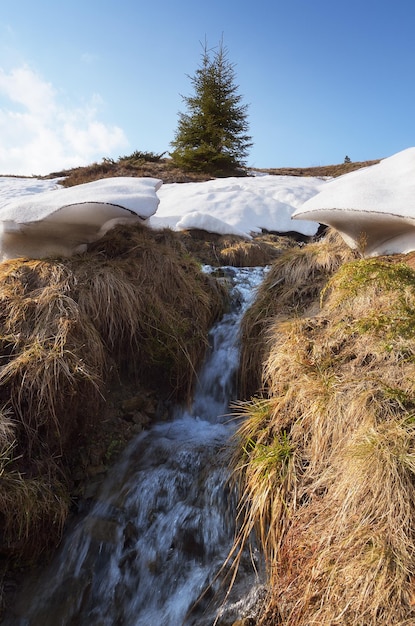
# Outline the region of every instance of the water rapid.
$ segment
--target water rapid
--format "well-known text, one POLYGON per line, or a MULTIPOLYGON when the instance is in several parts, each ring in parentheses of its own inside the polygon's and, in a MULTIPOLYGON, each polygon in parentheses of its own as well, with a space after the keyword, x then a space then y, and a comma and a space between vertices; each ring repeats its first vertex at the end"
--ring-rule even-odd
MULTIPOLYGON (((56 558, 31 591, 30 602, 2 623, 9 626, 179 626, 212 626, 225 593, 216 577, 232 545, 235 511, 234 497, 227 485, 228 443, 235 427, 235 422, 229 419, 229 401, 233 399, 235 376, 239 357, 238 340, 239 322, 264 274, 264 268, 225 268, 226 275, 231 284, 231 310, 211 329, 209 354, 199 376, 192 406, 189 410, 176 410, 169 420, 157 423, 136 438, 105 481, 94 505, 67 536, 56 558)), ((255 581, 255 569, 250 565, 245 573, 247 581, 238 588, 238 593, 246 593, 255 581)))

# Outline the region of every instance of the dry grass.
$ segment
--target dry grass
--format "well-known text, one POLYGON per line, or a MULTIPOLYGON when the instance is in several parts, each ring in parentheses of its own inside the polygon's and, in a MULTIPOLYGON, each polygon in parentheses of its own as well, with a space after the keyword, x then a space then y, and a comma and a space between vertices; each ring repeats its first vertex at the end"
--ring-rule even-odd
MULTIPOLYGON (((198 172, 185 171, 174 165, 172 159, 150 153, 135 152, 131 155, 120 157, 116 160, 104 158, 101 162, 75 168, 54 172, 43 178, 64 177, 63 185, 67 187, 113 176, 128 176, 151 177, 162 179, 164 183, 183 182, 201 182, 211 179, 211 176, 198 172)), ((329 177, 336 177, 360 168, 376 164, 378 160, 371 161, 343 163, 335 165, 321 166, 306 168, 281 168, 257 169, 256 171, 273 175, 329 177)), ((241 175, 245 175, 245 171, 240 171, 241 175)))
POLYGON ((87 435, 93 440, 100 428, 107 391, 113 382, 132 380, 175 401, 186 401, 191 395, 197 370, 207 348, 207 334, 214 320, 223 309, 224 293, 215 280, 202 273, 175 236, 169 232, 155 233, 140 226, 116 228, 91 247, 89 254, 62 260, 54 259, 37 260, 17 259, 0 264, 0 345, 1 349, 0 404, 5 410, 0 416, 0 517, 2 536, 0 552, 15 556, 34 556, 57 539, 67 513, 71 480, 68 471, 87 435))
POLYGON ((101 403, 100 391, 104 379, 105 355, 101 339, 91 321, 80 309, 71 292, 73 277, 67 264, 58 262, 15 260, 0 264, 0 292, 1 310, 0 329, 2 344, 2 367, 0 373, 0 398, 4 405, 10 406, 13 414, 25 431, 26 455, 30 456, 32 447, 50 446, 54 454, 60 453, 73 429, 77 428, 79 419, 101 403))
POLYGON ((260 236, 250 241, 242 241, 230 242, 222 248, 220 255, 220 260, 222 265, 229 265, 239 267, 251 267, 268 265, 281 255, 282 251, 295 243, 287 237, 269 236, 260 236))
POLYGON ((152 232, 145 228, 138 228, 130 245, 122 251, 131 229, 125 228, 116 231, 91 247, 92 262, 97 270, 91 272, 88 262, 88 279, 79 278, 86 286, 79 299, 92 319, 101 319, 101 333, 107 343, 120 354, 120 358, 128 361, 129 351, 133 351, 136 370, 143 381, 156 385, 160 382, 167 386, 176 400, 189 399, 195 382, 195 373, 205 354, 207 332, 223 309, 224 294, 216 281, 201 271, 198 265, 182 245, 179 237, 170 231, 152 232), (115 240, 117 253, 117 272, 113 275, 120 285, 129 284, 129 291, 125 291, 117 298, 118 306, 111 312, 108 305, 115 300, 110 293, 111 285, 102 273, 102 256, 107 253, 109 265, 113 266, 112 250, 108 248, 108 241, 113 247, 115 240), (124 326, 119 329, 120 306, 123 310, 124 326))
POLYGON ((270 352, 263 371, 264 397, 242 405, 240 411, 247 417, 239 431, 239 452, 236 458, 236 474, 241 484, 240 533, 235 548, 237 552, 255 529, 264 548, 270 581, 270 603, 258 623, 269 625, 279 623, 294 626, 333 626, 337 624, 367 626, 409 625, 415 623, 415 381, 415 273, 407 265, 383 259, 346 263, 332 278, 323 292, 321 312, 314 316, 275 321, 270 352))
POLYGON ((34 561, 46 550, 54 548, 59 544, 62 534, 63 528, 69 512, 70 498, 65 484, 58 481, 56 476, 40 475, 29 478, 17 471, 8 471, 3 466, 0 471, 1 484, 0 497, 0 509, 4 518, 2 526, 2 554, 12 558, 15 563, 23 559, 34 561))
MULTIPOLYGON (((10 419, 11 412, 3 409, 0 413, 0 495, 1 537, 0 548, 2 556, 2 574, 7 568, 8 559, 14 567, 23 559, 32 562, 40 556, 43 551, 54 547, 59 543, 65 521, 69 511, 69 496, 66 486, 62 480, 62 471, 51 458, 45 463, 38 463, 37 471, 33 471, 31 476, 24 474, 17 469, 20 459, 16 451, 17 445, 16 421, 10 419)), ((2 588, 0 584, 0 608, 2 605, 2 588)))
POLYGON ((170 158, 161 158, 155 161, 149 161, 145 159, 131 159, 127 157, 121 157, 116 161, 109 159, 104 159, 99 163, 94 163, 87 166, 83 166, 51 173, 47 178, 65 177, 61 185, 68 187, 108 177, 119 176, 127 176, 150 177, 162 179, 164 183, 183 182, 203 182, 212 178, 205 174, 193 172, 186 172, 175 166, 170 158))
POLYGON ((199 229, 177 232, 178 237, 188 252, 201 263, 218 267, 226 265, 237 267, 249 267, 269 265, 274 260, 279 257, 282 251, 296 244, 289 236, 281 236, 269 234, 256 235, 252 240, 247 240, 239 236, 213 234, 199 229))
POLYGON ((261 169, 257 171, 274 175, 325 177, 337 177, 362 168, 377 164, 380 160, 369 160, 371 161, 359 162, 348 162, 339 164, 322 166, 316 166, 305 168, 279 168, 261 169))
POLYGON ((280 320, 303 314, 310 306, 315 305, 321 290, 331 275, 344 263, 356 257, 356 253, 349 248, 335 231, 329 231, 323 240, 301 246, 288 246, 273 263, 270 270, 259 290, 256 300, 244 317, 241 328, 242 346, 240 368, 240 398, 247 399, 261 390, 261 376, 262 364, 266 358, 269 349, 268 336, 268 329, 277 315, 280 320))

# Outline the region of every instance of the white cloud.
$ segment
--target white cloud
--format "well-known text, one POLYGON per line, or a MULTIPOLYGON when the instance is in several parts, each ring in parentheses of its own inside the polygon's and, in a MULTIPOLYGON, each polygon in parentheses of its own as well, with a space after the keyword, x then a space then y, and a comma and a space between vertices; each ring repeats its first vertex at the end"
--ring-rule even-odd
POLYGON ((99 120, 100 97, 96 95, 92 96, 90 102, 81 107, 69 107, 60 103, 57 90, 29 67, 24 65, 7 72, 0 68, 0 174, 45 174, 61 169, 90 163, 127 146, 128 142, 123 130, 117 126, 109 126, 99 120))

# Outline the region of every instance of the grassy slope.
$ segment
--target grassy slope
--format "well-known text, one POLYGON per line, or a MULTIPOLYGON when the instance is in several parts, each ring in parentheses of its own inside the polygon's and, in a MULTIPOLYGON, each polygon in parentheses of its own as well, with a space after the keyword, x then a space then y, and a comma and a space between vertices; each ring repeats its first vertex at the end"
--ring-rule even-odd
POLYGON ((256 531, 266 556, 270 588, 267 606, 257 624, 301 626, 317 625, 401 626, 415 624, 415 537, 415 434, 414 423, 415 397, 415 278, 413 254, 373 259, 356 259, 335 237, 332 241, 310 244, 298 251, 288 250, 275 264, 247 318, 245 345, 252 358, 263 364, 261 377, 256 379, 257 396, 238 407, 245 420, 238 433, 235 477, 241 485, 240 511, 242 524, 235 551, 256 531))
POLYGON ((102 473, 116 451, 149 419, 155 416, 157 402, 161 413, 166 402, 186 401, 190 397, 196 373, 208 344, 207 335, 213 322, 224 308, 224 293, 218 282, 203 273, 176 236, 170 231, 155 232, 138 225, 133 227, 118 227, 90 247, 88 254, 65 259, 15 259, 0 264, 0 354, 2 361, 0 376, 0 515, 0 564, 5 572, 11 567, 30 562, 58 543, 73 500, 82 493, 91 476, 90 469, 102 467, 102 473))
POLYGON ((343 163, 342 164, 322 166, 318 166, 306 168, 274 168, 258 170, 258 171, 274 175, 297 176, 326 177, 337 177, 361 168, 373 165, 379 162, 379 160, 370 160, 372 161, 343 163))
MULTIPOLYGON (((141 176, 160 178, 166 183, 177 182, 200 182, 212 178, 207 175, 185 172, 174 165, 171 159, 163 158, 152 160, 130 157, 121 157, 116 161, 104 159, 101 163, 95 163, 91 165, 51 173, 46 178, 65 177, 63 183, 66 187, 87 182, 101 178, 115 176, 141 176)), ((355 162, 317 167, 303 168, 260 169, 255 171, 276 175, 331 177, 336 177, 354 170, 374 164, 379 161, 368 161, 364 162, 355 162)))
MULTIPOLYGON (((152 381, 170 380, 166 393, 180 398, 190 393, 195 369, 202 355, 207 329, 220 308, 221 299, 212 284, 203 283, 191 257, 213 264, 255 265, 268 263, 279 258, 283 249, 296 249, 292 242, 272 235, 246 244, 236 237, 219 237, 202 233, 162 234, 148 238, 139 233, 117 231, 95 245, 87 257, 68 260, 29 261, 23 260, 3 263, 0 274, 0 296, 2 303, 0 350, 4 365, 0 380, 0 398, 4 409, 0 416, 0 469, 2 480, 0 499, 0 553, 3 558, 3 575, 13 563, 31 561, 40 553, 58 542, 73 499, 84 492, 86 483, 104 472, 108 464, 131 436, 155 415, 157 401, 145 372, 150 371, 152 381), (147 328, 137 328, 137 322, 149 308, 153 311, 153 325, 147 320, 147 328), (122 385, 117 378, 118 374, 133 377, 134 385, 122 385), (182 293, 196 293, 195 302, 183 301, 182 293), (162 278, 154 282, 154 270, 161 268, 162 278), (168 294, 180 294, 179 300, 168 301, 168 294), (162 288, 166 281, 172 281, 167 290, 162 288), (167 344, 160 336, 173 338, 167 344)), ((160 178, 166 183, 207 180, 202 176, 181 172, 167 159, 148 160, 124 158, 50 174, 55 177, 65 176, 65 184, 69 186, 108 176, 148 176, 160 178)), ((373 162, 306 169, 262 170, 275 175, 336 176, 373 162)), ((251 382, 258 379, 264 352, 251 371, 251 382)))
MULTIPOLYGON (((253 528, 257 532, 267 558, 270 592, 266 609, 260 614, 258 623, 331 626, 335 624, 370 626, 408 625, 414 623, 415 585, 414 540, 415 498, 414 364, 415 282, 413 255, 373 260, 360 260, 332 233, 325 241, 300 248, 279 242, 279 253, 252 309, 247 314, 243 330, 243 350, 240 376, 242 397, 258 396, 239 407, 246 420, 239 432, 239 451, 235 458, 235 479, 241 483, 241 531, 235 550, 247 540, 253 528)), ((144 175, 162 178, 165 182, 199 180, 174 169, 168 159, 156 164, 139 164, 125 169, 113 163, 103 175, 144 175)), ((338 176, 377 161, 304 169, 292 168, 260 170, 273 175, 310 176, 338 176)), ((188 233, 184 236, 199 241, 192 253, 203 255, 214 247, 220 263, 223 250, 240 246, 238 241, 227 245, 188 233)), ((85 182, 103 174, 97 165, 66 173, 68 184, 85 182)), ((234 255, 244 258, 244 252, 230 252, 234 255)))

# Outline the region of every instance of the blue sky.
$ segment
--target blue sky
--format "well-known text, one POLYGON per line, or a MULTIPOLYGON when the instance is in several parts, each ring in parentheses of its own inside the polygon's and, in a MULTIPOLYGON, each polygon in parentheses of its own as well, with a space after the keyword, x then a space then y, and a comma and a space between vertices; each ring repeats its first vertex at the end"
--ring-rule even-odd
POLYGON ((210 0, 207 4, 188 0, 160 0, 143 2, 139 0, 72 0, 69 4, 46 0, 4 3, 0 15, 0 174, 42 174, 58 169, 113 158, 139 150, 161 153, 169 150, 177 125, 179 111, 186 111, 181 95, 192 95, 191 78, 199 64, 204 40, 213 48, 223 37, 230 61, 235 64, 236 79, 243 102, 248 105, 250 132, 254 143, 247 161, 254 167, 315 166, 342 162, 347 154, 354 161, 386 157, 415 144, 414 114, 415 4, 412 0, 349 0, 343 4, 329 0, 270 0, 247 3, 240 0, 210 0))

